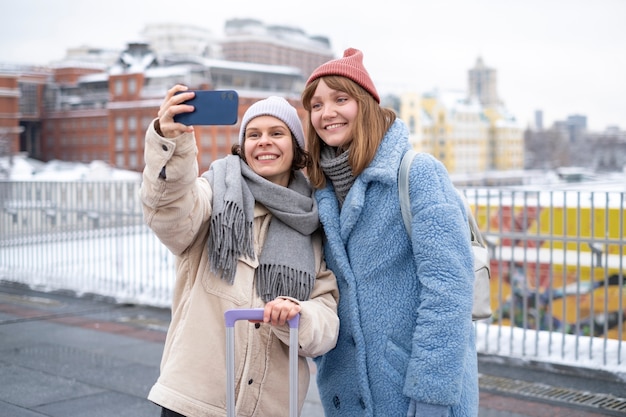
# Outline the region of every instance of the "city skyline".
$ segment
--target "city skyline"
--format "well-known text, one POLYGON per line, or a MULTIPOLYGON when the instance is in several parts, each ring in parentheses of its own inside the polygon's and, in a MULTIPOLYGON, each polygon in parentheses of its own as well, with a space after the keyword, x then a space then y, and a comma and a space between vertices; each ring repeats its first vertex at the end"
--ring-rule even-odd
POLYGON ((172 10, 171 3, 160 0, 148 2, 123 2, 119 0, 96 4, 70 0, 56 2, 26 0, 3 7, 4 24, 0 29, 0 63, 45 64, 62 60, 67 49, 85 45, 96 47, 122 49, 127 43, 140 39, 139 34, 148 23, 174 22, 206 27, 219 37, 226 20, 234 18, 255 18, 268 25, 285 25, 300 28, 310 35, 328 36, 335 55, 340 56, 344 48, 355 47, 363 50, 367 67, 381 94, 399 94, 403 92, 426 92, 434 89, 467 91, 468 72, 480 56, 487 66, 497 71, 498 95, 523 127, 533 124, 535 110, 543 111, 545 127, 574 114, 586 115, 590 130, 603 130, 610 124, 626 130, 626 84, 623 80, 626 66, 623 50, 626 45, 626 30, 619 20, 626 14, 626 2, 618 0, 601 0, 593 3, 581 0, 567 0, 512 2, 494 0, 419 2, 413 12, 405 12, 407 3, 392 0, 387 7, 368 10, 354 2, 332 2, 321 0, 309 7, 295 7, 285 0, 263 3, 234 0, 223 6, 211 6, 209 2, 187 2, 182 10, 172 10))

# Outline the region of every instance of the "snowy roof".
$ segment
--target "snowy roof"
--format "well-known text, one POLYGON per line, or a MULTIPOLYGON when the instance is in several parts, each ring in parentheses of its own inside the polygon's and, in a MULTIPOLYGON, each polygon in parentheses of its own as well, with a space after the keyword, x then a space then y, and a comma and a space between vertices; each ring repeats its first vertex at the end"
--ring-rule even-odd
POLYGON ((0 158, 0 166, 8 167, 9 175, 9 180, 18 181, 108 181, 131 180, 141 180, 141 173, 133 171, 118 169, 111 166, 106 162, 97 160, 89 163, 71 162, 56 160, 46 163, 26 157, 25 155, 20 154, 13 157, 12 163, 7 157, 0 158))
POLYGON ((464 91, 454 90, 445 90, 436 92, 436 97, 440 100, 446 109, 450 111, 455 111, 471 113, 481 113, 483 109, 479 101, 475 99, 468 99, 467 95, 464 91))
MULTIPOLYGON (((181 75, 187 74, 193 70, 195 66, 202 65, 208 69, 215 68, 252 72, 272 73, 276 74, 296 76, 301 76, 302 74, 299 68, 290 66, 283 66, 231 61, 215 59, 196 59, 197 63, 182 64, 167 66, 150 67, 143 70, 146 78, 157 78, 181 75)), ((80 77, 79 82, 84 83, 107 81, 110 75, 115 75, 124 72, 133 72, 133 70, 124 70, 119 67, 113 67, 109 72, 105 72, 85 75, 80 77)), ((145 64, 150 60, 147 60, 142 62, 145 64)), ((138 68, 133 69, 138 71, 138 68)))
POLYGON ((286 75, 301 75, 301 71, 299 68, 291 66, 286 66, 262 64, 245 62, 232 61, 207 58, 202 60, 203 65, 209 67, 227 69, 241 70, 253 72, 261 72, 280 73, 286 75))

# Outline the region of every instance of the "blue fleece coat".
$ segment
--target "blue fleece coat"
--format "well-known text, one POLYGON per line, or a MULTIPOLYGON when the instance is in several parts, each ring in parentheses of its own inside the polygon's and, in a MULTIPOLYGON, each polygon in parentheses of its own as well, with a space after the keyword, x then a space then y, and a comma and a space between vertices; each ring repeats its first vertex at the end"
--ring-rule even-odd
POLYGON ((420 410, 433 404, 447 406, 450 416, 476 416, 478 412, 478 385, 474 327, 471 318, 473 282, 473 260, 469 239, 465 209, 443 165, 427 153, 418 154, 411 167, 409 184, 412 216, 412 243, 405 229, 399 204, 397 176, 402 156, 409 147, 407 128, 401 120, 396 120, 385 136, 373 161, 356 179, 340 210, 332 184, 316 192, 320 217, 326 235, 325 254, 328 267, 336 273, 340 294, 339 306, 340 330, 336 348, 315 360, 318 370, 317 382, 326 416, 364 416, 405 417, 412 397, 420 410))

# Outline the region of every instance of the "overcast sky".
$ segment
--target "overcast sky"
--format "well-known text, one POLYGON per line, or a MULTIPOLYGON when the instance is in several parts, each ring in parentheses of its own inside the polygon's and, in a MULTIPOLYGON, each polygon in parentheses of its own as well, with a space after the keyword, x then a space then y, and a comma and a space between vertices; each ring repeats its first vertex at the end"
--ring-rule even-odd
POLYGON ((545 125, 577 113, 586 115, 591 129, 602 130, 608 125, 626 126, 626 0, 386 0, 374 3, 352 0, 321 0, 315 1, 273 0, 196 0, 112 0, 95 2, 82 0, 22 0, 4 3, 1 9, 0 40, 0 63, 46 64, 63 58, 67 48, 85 45, 106 48, 123 48, 127 42, 138 40, 142 30, 148 23, 183 22, 208 28, 217 35, 221 35, 225 21, 232 18, 256 18, 264 23, 299 27, 308 34, 327 36, 337 57, 348 47, 356 47, 364 52, 366 66, 380 93, 423 92, 435 89, 467 91, 467 73, 481 55, 486 65, 498 71, 498 94, 507 107, 524 126, 534 122, 534 110, 543 109, 545 125))

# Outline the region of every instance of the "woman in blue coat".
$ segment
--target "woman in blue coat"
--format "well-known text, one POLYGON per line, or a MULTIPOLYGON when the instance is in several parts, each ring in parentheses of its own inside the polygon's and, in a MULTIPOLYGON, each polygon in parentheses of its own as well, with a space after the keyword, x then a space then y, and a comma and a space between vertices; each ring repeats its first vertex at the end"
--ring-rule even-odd
POLYGON ((402 156, 410 147, 407 128, 392 110, 381 107, 379 95, 365 67, 361 51, 349 48, 342 58, 330 61, 317 68, 308 79, 301 100, 309 115, 307 145, 314 162, 307 172, 316 191, 320 218, 326 235, 325 255, 328 266, 336 275, 340 292, 339 306, 340 330, 336 348, 316 359, 319 390, 326 416, 421 416, 425 417, 476 416, 478 412, 478 385, 475 335, 471 317, 474 273, 466 212, 444 166, 428 153, 418 154, 411 166, 409 184, 412 218, 412 240, 408 235, 403 222, 398 195, 398 172, 402 156))

